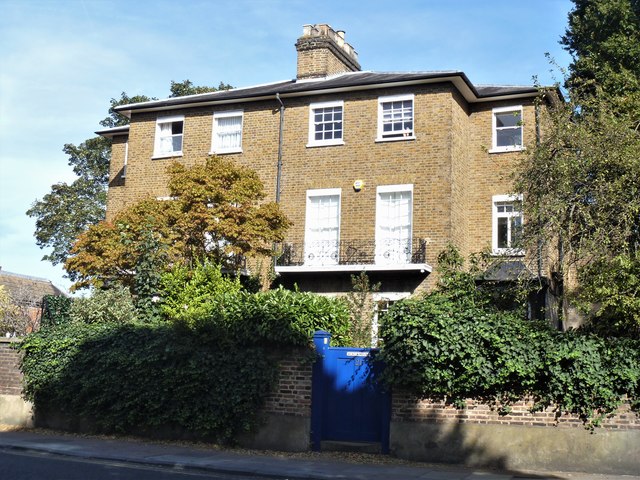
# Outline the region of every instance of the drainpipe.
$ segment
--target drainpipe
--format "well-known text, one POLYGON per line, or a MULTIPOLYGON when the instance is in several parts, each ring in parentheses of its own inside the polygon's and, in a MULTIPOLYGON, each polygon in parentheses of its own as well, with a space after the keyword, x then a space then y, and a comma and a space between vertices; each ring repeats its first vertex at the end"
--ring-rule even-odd
POLYGON ((285 107, 280 97, 279 93, 276 93, 276 98, 280 104, 279 136, 278 153, 277 167, 276 188, 276 203, 280 203, 281 186, 282 168, 283 139, 284 115, 285 107))
MULTIPOLYGON (((279 134, 278 151, 277 168, 275 200, 278 205, 280 203, 281 191, 282 164, 284 119, 285 107, 280 97, 279 93, 276 93, 276 99, 280 104, 279 134)), ((272 256, 272 270, 274 273, 277 260, 277 256, 272 256)), ((274 241, 273 247, 273 251, 276 252, 276 245, 274 241)))
MULTIPOLYGON (((539 147, 541 142, 540 116, 540 107, 539 103, 535 103, 535 127, 536 143, 536 147, 539 147)), ((537 251, 538 249, 537 261, 538 275, 538 279, 542 279, 542 272, 543 268, 542 259, 542 244, 541 240, 538 240, 537 251)))

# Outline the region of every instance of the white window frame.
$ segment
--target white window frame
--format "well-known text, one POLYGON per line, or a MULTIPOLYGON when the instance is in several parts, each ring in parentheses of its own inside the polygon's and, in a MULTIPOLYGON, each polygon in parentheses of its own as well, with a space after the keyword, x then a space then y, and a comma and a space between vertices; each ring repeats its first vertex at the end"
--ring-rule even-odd
POLYGON ((307 147, 338 145, 344 145, 344 132, 345 134, 344 125, 345 116, 344 105, 344 101, 340 100, 339 101, 335 101, 311 103, 309 106, 309 121, 308 140, 307 147), (315 111, 321 109, 330 108, 334 108, 336 107, 340 107, 342 112, 342 117, 341 124, 342 122, 341 138, 337 139, 321 140, 315 140, 315 111))
MULTIPOLYGON (((177 115, 175 116, 158 117, 156 121, 156 127, 153 158, 164 158, 181 156, 183 155, 184 141, 185 119, 184 115, 177 115), (163 138, 161 135, 161 125, 169 123, 173 124, 177 122, 182 122, 182 132, 179 136, 181 137, 181 150, 173 150, 170 152, 165 152, 161 151, 161 139, 163 138)), ((178 135, 171 135, 173 137, 178 135)))
MULTIPOLYGON (((377 187, 376 196, 376 204, 375 247, 375 263, 388 265, 409 264, 411 259, 413 244, 412 246, 413 233, 414 193, 413 184, 399 184, 397 185, 383 185, 377 187), (409 192, 411 196, 410 210, 409 215, 409 226, 410 226, 408 238, 410 251, 405 253, 407 256, 405 261, 391 260, 387 260, 381 252, 384 250, 382 243, 383 239, 381 233, 381 198, 380 194, 387 193, 394 193, 409 192)), ((401 252, 396 254, 402 256, 401 252)))
MULTIPOLYGON (((511 248, 513 247, 501 248, 498 247, 498 218, 511 218, 519 216, 521 220, 521 226, 524 220, 523 217, 522 210, 518 211, 501 213, 497 212, 497 204, 501 203, 522 202, 523 196, 519 194, 517 195, 494 195, 492 198, 492 250, 495 255, 507 255, 520 256, 524 255, 524 250, 520 248, 511 248)), ((512 241, 510 229, 511 229, 511 222, 507 222, 508 228, 508 244, 512 241)))
POLYGON ((523 109, 522 105, 516 105, 514 106, 492 108, 492 148, 489 153, 511 152, 524 150, 523 109), (521 145, 499 146, 497 145, 498 137, 497 133, 499 129, 514 129, 519 127, 520 131, 521 145), (498 114, 509 112, 518 112, 520 115, 520 124, 515 127, 498 127, 496 119, 498 114))
POLYGON ((379 340, 378 336, 380 325, 380 315, 382 312, 379 307, 381 302, 388 302, 392 304, 404 299, 411 297, 411 292, 388 292, 380 293, 372 293, 372 298, 374 310, 372 321, 371 338, 371 347, 374 348, 378 346, 379 340))
MULTIPOLYGON (((402 94, 404 95, 383 96, 378 98, 377 136, 376 141, 378 142, 411 140, 415 139, 415 94, 402 94), (409 100, 412 102, 412 118, 411 116, 412 127, 411 131, 407 131, 401 136, 389 136, 390 134, 385 134, 383 130, 384 125, 383 110, 383 104, 399 101, 406 101, 409 100)), ((392 134, 396 135, 403 132, 393 132, 392 134)))
POLYGON ((243 128, 244 126, 244 114, 243 110, 233 110, 231 111, 226 111, 216 112, 213 114, 212 137, 211 154, 242 153, 243 128), (231 117, 240 117, 240 145, 238 146, 224 148, 220 146, 218 131, 217 120, 223 118, 229 118, 231 117))
POLYGON ((304 248, 304 263, 308 265, 318 266, 327 265, 335 265, 339 263, 340 249, 341 210, 342 200, 341 188, 330 188, 328 189, 314 189, 306 191, 305 229, 304 248), (337 240, 337 257, 335 262, 329 261, 315 261, 307 262, 308 249, 312 242, 311 233, 311 220, 308 215, 310 209, 311 201, 311 197, 332 196, 338 195, 338 208, 337 217, 338 221, 337 240))

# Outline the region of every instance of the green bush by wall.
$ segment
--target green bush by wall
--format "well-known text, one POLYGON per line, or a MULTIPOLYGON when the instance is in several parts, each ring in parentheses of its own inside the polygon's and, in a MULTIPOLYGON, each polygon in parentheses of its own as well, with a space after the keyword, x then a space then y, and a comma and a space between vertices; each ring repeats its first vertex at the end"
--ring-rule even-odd
POLYGON ((123 433, 186 432, 193 436, 229 442, 239 433, 256 426, 257 414, 278 375, 278 359, 293 349, 311 345, 313 331, 325 329, 334 332, 338 342, 348 343, 348 313, 342 302, 316 295, 280 289, 256 294, 237 291, 209 298, 216 306, 215 310, 201 310, 201 316, 191 315, 185 320, 154 322, 131 321, 127 323, 111 321, 93 322, 77 321, 46 327, 26 337, 19 347, 24 353, 21 367, 24 374, 25 395, 40 412, 59 412, 68 417, 80 419, 94 431, 123 433))
POLYGON ((443 256, 438 260, 444 265, 439 289, 423 298, 398 302, 385 315, 381 330, 382 346, 380 358, 387 364, 382 378, 394 387, 400 387, 421 398, 434 398, 462 408, 466 399, 476 399, 484 403, 493 404, 503 413, 509 413, 509 405, 518 400, 534 399, 534 411, 553 407, 558 415, 565 413, 577 414, 589 427, 597 426, 606 415, 614 413, 624 400, 628 400, 636 411, 640 410, 640 342, 629 339, 604 338, 584 331, 557 332, 547 324, 528 320, 522 312, 500 310, 484 288, 478 288, 473 274, 463 271, 461 262, 454 252, 444 252, 454 258, 443 256))

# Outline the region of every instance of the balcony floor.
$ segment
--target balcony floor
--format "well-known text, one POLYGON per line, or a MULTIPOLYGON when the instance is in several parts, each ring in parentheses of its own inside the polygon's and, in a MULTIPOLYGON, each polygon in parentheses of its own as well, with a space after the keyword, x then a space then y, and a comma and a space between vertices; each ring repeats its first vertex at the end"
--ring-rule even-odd
POLYGON ((355 272, 382 272, 405 271, 428 273, 432 273, 432 267, 425 263, 407 263, 403 264, 347 264, 325 265, 305 265, 283 266, 275 266, 275 272, 279 274, 296 273, 355 272))

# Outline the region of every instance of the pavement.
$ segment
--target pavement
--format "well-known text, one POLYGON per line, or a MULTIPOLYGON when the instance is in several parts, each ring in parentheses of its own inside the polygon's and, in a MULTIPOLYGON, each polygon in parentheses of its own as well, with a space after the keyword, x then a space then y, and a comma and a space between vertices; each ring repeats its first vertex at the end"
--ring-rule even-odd
POLYGON ((255 475, 280 479, 299 480, 325 480, 330 479, 353 480, 414 480, 510 480, 514 479, 621 480, 640 480, 640 476, 622 475, 605 475, 570 472, 501 472, 452 466, 413 463, 409 465, 390 459, 380 462, 380 457, 359 455, 357 463, 339 459, 329 453, 293 454, 279 452, 234 451, 180 443, 155 443, 148 441, 107 437, 82 436, 49 432, 26 430, 0 431, 0 450, 14 450, 41 453, 99 461, 110 461, 142 465, 235 475, 255 475))

